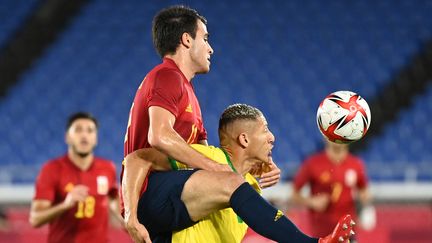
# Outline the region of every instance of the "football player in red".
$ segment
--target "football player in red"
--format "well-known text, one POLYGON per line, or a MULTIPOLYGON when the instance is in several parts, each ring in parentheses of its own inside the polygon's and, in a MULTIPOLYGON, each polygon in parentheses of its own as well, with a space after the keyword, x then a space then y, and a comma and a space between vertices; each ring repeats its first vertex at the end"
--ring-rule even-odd
POLYGON ((347 144, 338 144, 325 140, 325 150, 311 156, 304 161, 293 181, 293 189, 292 202, 302 205, 307 206, 309 210, 309 219, 312 232, 310 233, 318 238, 329 234, 332 230, 334 226, 343 215, 350 214, 356 222, 357 220, 356 208, 354 195, 357 196, 362 206, 368 206, 371 202, 371 196, 368 189, 368 183, 363 161, 359 158, 351 154, 347 144), (303 195, 300 191, 306 185, 310 185, 310 195, 303 195))
POLYGON ((123 222, 119 212, 118 191, 116 179, 116 173, 114 163, 108 160, 94 156, 94 149, 97 143, 97 134, 98 124, 96 119, 91 114, 81 112, 72 115, 69 119, 66 129, 65 139, 69 149, 65 155, 48 161, 42 168, 36 180, 35 193, 32 203, 29 221, 34 228, 49 223, 48 242, 108 242, 108 232, 109 210, 119 222, 123 222))

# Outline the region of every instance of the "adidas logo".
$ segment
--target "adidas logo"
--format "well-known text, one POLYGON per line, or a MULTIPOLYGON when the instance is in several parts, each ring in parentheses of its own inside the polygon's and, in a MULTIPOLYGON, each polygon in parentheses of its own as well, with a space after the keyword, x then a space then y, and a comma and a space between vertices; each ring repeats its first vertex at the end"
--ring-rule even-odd
POLYGON ((191 104, 190 104, 186 107, 185 112, 193 113, 191 112, 193 112, 191 104))
POLYGON ((274 219, 275 222, 278 220, 284 215, 282 211, 280 210, 278 210, 274 219))

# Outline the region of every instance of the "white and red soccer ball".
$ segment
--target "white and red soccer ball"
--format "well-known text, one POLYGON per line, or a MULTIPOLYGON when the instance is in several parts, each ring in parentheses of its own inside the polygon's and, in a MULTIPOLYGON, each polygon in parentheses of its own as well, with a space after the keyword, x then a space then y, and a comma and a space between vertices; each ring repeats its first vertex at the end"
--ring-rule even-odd
POLYGON ((367 102, 359 95, 350 91, 338 91, 328 95, 319 105, 317 113, 317 122, 320 132, 330 141, 338 143, 350 143, 361 139, 368 131, 371 121, 371 113, 367 102))

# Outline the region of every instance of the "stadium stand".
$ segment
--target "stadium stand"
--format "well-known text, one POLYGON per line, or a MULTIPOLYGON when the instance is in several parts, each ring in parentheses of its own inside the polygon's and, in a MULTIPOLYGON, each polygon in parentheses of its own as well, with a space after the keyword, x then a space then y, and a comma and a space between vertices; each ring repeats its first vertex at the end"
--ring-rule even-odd
MULTIPOLYGON (((235 3, 198 1, 188 2, 209 18, 208 24, 215 53, 210 74, 197 77, 194 83, 202 105, 211 143, 216 143, 217 117, 224 107, 233 102, 246 102, 260 107, 266 114, 277 139, 274 157, 288 173, 287 178, 304 156, 320 148, 321 136, 315 126, 315 114, 318 103, 327 94, 336 90, 346 89, 356 91, 367 99, 381 95, 382 89, 396 72, 405 66, 415 54, 421 51, 422 44, 432 37, 432 22, 428 15, 432 7, 429 1, 410 2, 366 1, 352 3, 343 1, 321 2, 274 1, 261 3, 258 9, 253 1, 235 3)), ((150 4, 143 1, 96 1, 89 3, 31 68, 26 71, 0 104, 1 124, 0 133, 5 139, 0 142, 0 154, 3 177, 2 182, 32 182, 40 164, 49 158, 64 152, 63 138, 64 120, 71 111, 86 110, 93 112, 101 121, 99 154, 120 162, 122 158, 122 140, 132 96, 143 76, 159 59, 154 52, 151 42, 150 24, 152 16, 159 8, 174 3, 169 1, 150 4)), ((369 151, 362 152, 370 160, 375 152, 391 150, 391 143, 377 140, 369 151)), ((397 158, 410 158, 411 150, 398 150, 397 158)), ((396 169, 388 178, 405 179, 396 169)))
POLYGON ((366 161, 370 161, 369 166, 373 178, 387 180, 391 179, 396 180, 398 179, 412 181, 432 181, 432 169, 431 165, 432 157, 432 152, 428 147, 432 142, 432 127, 427 126, 428 112, 432 112, 432 83, 430 83, 425 92, 415 97, 412 106, 399 112, 397 120, 393 123, 388 125, 380 136, 375 139, 368 145, 369 149, 360 154, 366 161), (382 173, 384 168, 388 168, 384 171, 393 170, 397 171, 394 173, 382 173))
MULTIPOLYGON (((202 108, 211 145, 217 143, 218 114, 228 105, 237 102, 251 103, 263 110, 277 139, 273 155, 275 160, 284 172, 284 180, 290 178, 304 157, 320 148, 322 138, 316 126, 315 117, 318 104, 328 93, 338 90, 354 90, 369 101, 382 99, 380 109, 386 109, 386 104, 397 110, 387 123, 368 140, 357 152, 365 159, 374 187, 374 195, 381 200, 377 206, 377 228, 372 232, 359 231, 359 242, 377 242, 416 243, 431 242, 432 212, 429 201, 411 205, 413 200, 430 200, 431 193, 424 195, 432 181, 432 129, 428 122, 428 112, 432 110, 432 79, 428 79, 425 90, 415 90, 416 94, 409 97, 410 102, 403 106, 393 101, 406 98, 397 93, 387 94, 388 87, 396 86, 405 87, 396 82, 408 66, 415 64, 416 57, 425 53, 432 42, 432 2, 428 0, 337 1, 231 1, 189 0, 184 3, 197 9, 207 17, 211 44, 215 51, 210 74, 197 76, 194 83, 202 108), (396 198, 399 204, 393 206, 385 203, 396 198), (381 186, 380 182, 390 182, 390 187, 381 186)), ((136 89, 147 71, 160 61, 151 44, 151 19, 160 8, 178 3, 174 0, 144 1, 89 0, 80 2, 79 13, 71 19, 61 33, 19 77, 16 81, 0 100, 0 201, 7 204, 14 191, 24 192, 14 199, 22 203, 28 203, 34 178, 44 161, 65 152, 66 148, 63 141, 65 120, 72 111, 85 110, 94 113, 101 123, 97 154, 115 160, 119 167, 123 152, 123 138, 130 106, 136 89)), ((8 232, 0 231, 0 242, 44 242, 47 228, 32 229, 28 223, 28 206, 15 205, 5 210, 12 230, 8 232)), ((0 5, 0 48, 13 37, 16 29, 20 27, 40 0, 21 1, 5 0, 0 5)), ((304 211, 294 209, 286 213, 305 230, 304 211)), ((114 242, 128 242, 128 236, 119 229, 111 229, 110 238, 114 242)), ((250 232, 244 241, 256 243, 269 241, 250 232)), ((282 190, 276 187, 275 194, 287 196, 289 192, 285 183, 282 190)), ((408 76, 406 82, 416 85, 417 81, 408 76)), ((430 74, 431 66, 423 66, 424 72, 430 74)), ((375 117, 383 114, 372 114, 372 127, 375 117)))
POLYGON ((28 16, 36 5, 39 0, 30 0, 25 3, 27 4, 22 4, 22 2, 10 0, 5 0, 7 1, 2 1, 2 4, 0 4, 0 48, 2 48, 7 41, 11 39, 14 35, 16 31, 26 20, 28 16))

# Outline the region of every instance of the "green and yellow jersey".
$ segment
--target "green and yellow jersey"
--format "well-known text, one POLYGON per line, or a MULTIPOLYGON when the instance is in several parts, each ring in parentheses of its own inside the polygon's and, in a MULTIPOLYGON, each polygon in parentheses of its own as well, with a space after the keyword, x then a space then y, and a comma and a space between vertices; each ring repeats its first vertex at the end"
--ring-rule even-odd
MULTIPOLYGON (((183 230, 173 232, 172 239, 172 243, 199 243, 204 242, 208 243, 233 242, 241 242, 246 232, 248 227, 245 222, 242 221, 230 207, 213 213, 201 220, 199 222, 192 226, 183 230)), ((231 161, 226 153, 222 149, 212 146, 207 146, 196 144, 190 145, 196 150, 207 157, 221 164, 228 164, 232 167, 231 161)), ((257 181, 253 176, 248 173, 244 177, 247 182, 259 193, 261 194, 261 190, 257 181)), ((170 160, 171 166, 173 170, 189 169, 185 165, 174 160, 170 160)))

